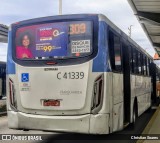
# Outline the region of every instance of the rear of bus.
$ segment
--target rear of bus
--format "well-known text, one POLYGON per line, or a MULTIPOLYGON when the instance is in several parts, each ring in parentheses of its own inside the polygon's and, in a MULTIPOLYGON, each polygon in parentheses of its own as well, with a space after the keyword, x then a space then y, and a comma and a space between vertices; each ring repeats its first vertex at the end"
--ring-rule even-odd
POLYGON ((8 121, 9 128, 16 129, 29 129, 38 130, 59 131, 68 132, 91 133, 108 133, 108 127, 107 127, 109 115, 107 114, 99 114, 100 106, 102 106, 102 102, 104 79, 103 72, 97 72, 96 66, 101 64, 97 61, 102 58, 100 54, 98 57, 98 47, 99 19, 98 15, 68 15, 64 16, 58 16, 41 18, 19 22, 12 25, 9 34, 9 45, 7 63, 7 73, 8 121), (25 38, 27 38, 29 47, 25 47, 25 38))

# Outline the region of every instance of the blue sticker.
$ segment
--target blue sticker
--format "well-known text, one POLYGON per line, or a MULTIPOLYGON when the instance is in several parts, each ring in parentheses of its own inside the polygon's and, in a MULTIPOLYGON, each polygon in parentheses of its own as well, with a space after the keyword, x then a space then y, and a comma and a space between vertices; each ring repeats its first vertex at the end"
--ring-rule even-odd
POLYGON ((21 76, 21 82, 29 82, 29 73, 22 73, 21 76))

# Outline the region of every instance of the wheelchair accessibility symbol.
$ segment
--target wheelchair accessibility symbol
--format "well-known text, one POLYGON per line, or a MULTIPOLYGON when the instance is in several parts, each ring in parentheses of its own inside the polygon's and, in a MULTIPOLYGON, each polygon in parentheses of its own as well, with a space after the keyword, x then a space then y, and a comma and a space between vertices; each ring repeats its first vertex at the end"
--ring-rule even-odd
POLYGON ((29 82, 29 73, 22 73, 21 76, 21 82, 29 82))

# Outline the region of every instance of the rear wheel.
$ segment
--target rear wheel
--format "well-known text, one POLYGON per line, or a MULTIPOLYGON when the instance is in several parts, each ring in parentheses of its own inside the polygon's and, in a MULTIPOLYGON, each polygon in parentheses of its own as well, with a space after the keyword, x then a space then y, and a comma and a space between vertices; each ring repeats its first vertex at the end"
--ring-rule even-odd
POLYGON ((148 113, 150 113, 152 109, 151 106, 145 111, 148 113))
POLYGON ((136 109, 134 109, 133 114, 133 122, 134 126, 136 122, 136 117, 137 119, 136 114, 136 109))
POLYGON ((134 108, 132 118, 131 129, 134 129, 135 127, 136 122, 138 115, 137 116, 138 112, 137 114, 137 109, 135 105, 134 108))
POLYGON ((2 98, 2 94, 0 97, 0 101, 2 98))

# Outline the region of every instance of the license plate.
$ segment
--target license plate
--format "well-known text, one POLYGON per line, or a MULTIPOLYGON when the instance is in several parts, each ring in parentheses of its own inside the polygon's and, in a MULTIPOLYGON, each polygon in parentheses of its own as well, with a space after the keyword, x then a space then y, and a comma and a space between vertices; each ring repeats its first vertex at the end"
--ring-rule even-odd
POLYGON ((60 106, 60 100, 44 100, 43 105, 44 106, 60 106))

